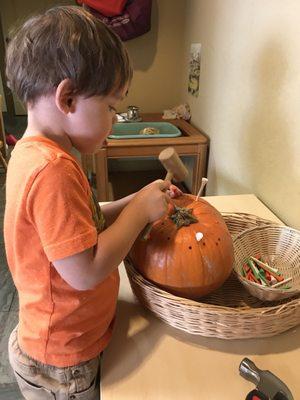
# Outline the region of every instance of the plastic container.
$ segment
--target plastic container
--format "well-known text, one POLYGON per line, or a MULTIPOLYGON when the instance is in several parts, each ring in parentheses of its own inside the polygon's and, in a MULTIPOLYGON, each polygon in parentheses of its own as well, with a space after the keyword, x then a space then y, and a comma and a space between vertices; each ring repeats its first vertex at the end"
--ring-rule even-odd
POLYGON ((112 132, 108 137, 108 139, 140 139, 163 138, 176 137, 181 136, 181 131, 174 125, 170 123, 164 122, 138 122, 134 123, 118 123, 114 124, 112 132), (139 132, 148 127, 152 127, 159 130, 159 134, 142 134, 139 132))

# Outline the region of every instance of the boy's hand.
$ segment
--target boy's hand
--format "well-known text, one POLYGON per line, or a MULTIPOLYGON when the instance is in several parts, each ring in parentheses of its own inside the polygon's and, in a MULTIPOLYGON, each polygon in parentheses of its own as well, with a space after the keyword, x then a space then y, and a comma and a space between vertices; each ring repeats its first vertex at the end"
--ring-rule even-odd
MULTIPOLYGON (((170 196, 168 192, 172 186, 170 181, 156 180, 138 191, 132 201, 137 207, 137 212, 143 212, 148 222, 153 222, 160 218, 167 213, 168 209, 168 204, 170 201, 170 196)), ((173 189, 172 193, 175 191, 173 189)))

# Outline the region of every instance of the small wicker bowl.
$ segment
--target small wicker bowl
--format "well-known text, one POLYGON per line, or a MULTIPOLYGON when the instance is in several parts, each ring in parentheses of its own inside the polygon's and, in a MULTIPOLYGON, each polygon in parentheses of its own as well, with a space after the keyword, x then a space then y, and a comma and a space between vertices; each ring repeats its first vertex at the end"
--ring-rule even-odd
POLYGON ((284 226, 268 226, 264 225, 248 229, 235 236, 233 240, 234 245, 235 259, 234 271, 236 272, 238 278, 245 288, 254 296, 263 301, 276 301, 292 297, 300 294, 300 231, 284 226), (242 276, 241 271, 242 266, 250 256, 254 256, 259 253, 266 262, 278 269, 285 279, 290 277, 293 279, 287 285, 292 287, 289 289, 273 288, 264 286, 248 280, 242 276))

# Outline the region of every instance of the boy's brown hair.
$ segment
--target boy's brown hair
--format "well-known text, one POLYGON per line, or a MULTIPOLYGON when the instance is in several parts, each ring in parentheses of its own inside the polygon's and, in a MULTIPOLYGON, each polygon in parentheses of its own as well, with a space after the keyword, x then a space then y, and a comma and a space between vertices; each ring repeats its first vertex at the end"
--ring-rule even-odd
POLYGON ((76 6, 62 6, 49 9, 45 13, 32 17, 20 27, 8 45, 7 54, 6 72, 9 85, 23 102, 33 104, 39 97, 50 94, 59 84, 62 80, 69 78, 72 82, 74 93, 82 94, 88 97, 95 95, 106 95, 116 90, 121 90, 132 77, 132 69, 127 52, 118 36, 105 25, 84 9, 76 6))

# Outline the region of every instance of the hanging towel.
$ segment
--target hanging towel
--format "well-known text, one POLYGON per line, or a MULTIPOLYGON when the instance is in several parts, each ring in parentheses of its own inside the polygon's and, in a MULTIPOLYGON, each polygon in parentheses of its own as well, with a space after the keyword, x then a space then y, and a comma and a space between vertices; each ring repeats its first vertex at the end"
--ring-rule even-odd
MULTIPOLYGON (((151 28, 151 16, 152 0, 128 0, 125 5, 121 14, 111 17, 106 16, 88 4, 92 1, 98 4, 98 0, 80 0, 81 4, 85 4, 86 8, 104 23, 117 33, 122 40, 126 41, 142 35, 148 32, 151 28)), ((102 0, 103 3, 109 3, 111 2, 102 0)))
POLYGON ((113 17, 122 13, 127 1, 128 0, 78 0, 77 3, 81 5, 84 4, 99 12, 103 15, 107 17, 113 17))

